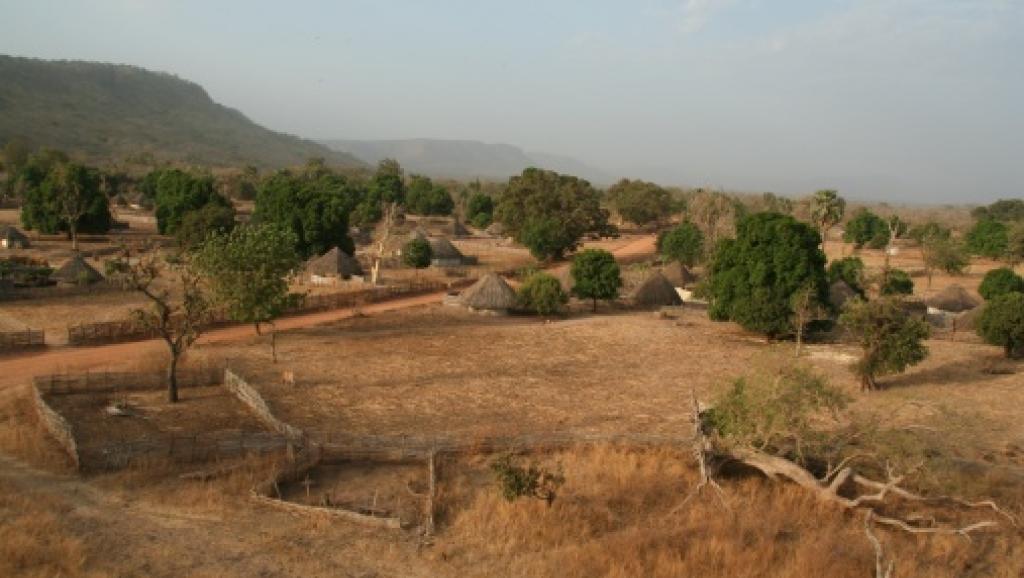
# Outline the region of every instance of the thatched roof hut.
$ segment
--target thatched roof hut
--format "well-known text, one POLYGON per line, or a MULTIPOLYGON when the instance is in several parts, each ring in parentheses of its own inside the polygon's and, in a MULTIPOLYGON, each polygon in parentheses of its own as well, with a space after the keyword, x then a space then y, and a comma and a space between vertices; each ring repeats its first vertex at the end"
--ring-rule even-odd
POLYGON ((0 226, 0 247, 7 249, 23 249, 29 247, 29 241, 27 236, 15 227, 9 226, 0 226))
POLYGON ((465 260, 464 256, 447 238, 436 238, 428 240, 432 251, 431 264, 435 266, 446 267, 459 266, 463 264, 465 260))
POLYGON ((838 280, 830 286, 828 299, 830 304, 838 311, 848 302, 858 296, 857 292, 852 289, 844 280, 838 280))
POLYGON ((661 268, 661 271, 664 276, 674 287, 683 288, 691 286, 699 280, 684 264, 674 261, 661 268))
POLYGON ((471 235, 470 231, 457 219, 455 219, 452 224, 450 228, 452 236, 456 238, 467 237, 471 235))
POLYGON ((957 330, 974 331, 977 327, 978 321, 984 308, 983 306, 979 306, 963 312, 955 317, 955 326, 957 330))
POLYGON ((339 277, 345 279, 349 278, 354 275, 362 275, 363 271, 358 260, 337 247, 334 247, 323 255, 313 258, 307 262, 306 269, 308 273, 322 277, 339 277))
POLYGON ((87 263, 80 253, 75 252, 73 256, 51 275, 52 279, 63 285, 88 285, 96 283, 105 279, 96 269, 87 263))
POLYGON ((504 237, 506 234, 506 227, 501 223, 496 221, 491 223, 485 230, 487 234, 498 237, 504 237))
POLYGON ((909 298, 905 299, 901 299, 899 303, 900 307, 907 315, 923 320, 927 319, 928 307, 923 300, 915 298, 909 298))
POLYGON ((656 307, 681 305, 683 301, 673 285, 661 272, 656 271, 645 280, 630 296, 635 305, 646 307, 656 307))
POLYGON ((488 273, 464 291, 459 298, 459 304, 477 311, 503 312, 515 307, 517 302, 517 296, 515 292, 503 278, 494 273, 488 273))
POLYGON ((969 293, 961 285, 950 285, 935 295, 925 301, 927 306, 940 310, 955 313, 966 311, 975 308, 981 303, 969 293))

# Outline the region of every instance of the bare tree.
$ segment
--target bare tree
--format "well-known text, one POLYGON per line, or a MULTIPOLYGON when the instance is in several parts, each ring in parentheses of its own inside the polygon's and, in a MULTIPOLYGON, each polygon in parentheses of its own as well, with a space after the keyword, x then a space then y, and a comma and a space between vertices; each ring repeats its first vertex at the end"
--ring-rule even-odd
POLYGON ((138 257, 132 257, 130 250, 125 248, 111 267, 116 277, 120 279, 128 289, 140 292, 150 301, 150 307, 137 309, 133 313, 136 319, 159 336, 167 345, 170 357, 167 369, 168 400, 173 403, 178 401, 177 367, 181 357, 196 341, 202 333, 203 326, 209 319, 210 303, 205 293, 200 275, 187 256, 182 256, 172 260, 163 258, 154 250, 146 252, 138 257), (173 285, 178 291, 171 291, 173 285))
POLYGON ((796 338, 796 345, 795 356, 800 357, 807 325, 819 317, 823 311, 816 288, 812 285, 806 285, 794 294, 791 299, 792 311, 792 323, 796 338))

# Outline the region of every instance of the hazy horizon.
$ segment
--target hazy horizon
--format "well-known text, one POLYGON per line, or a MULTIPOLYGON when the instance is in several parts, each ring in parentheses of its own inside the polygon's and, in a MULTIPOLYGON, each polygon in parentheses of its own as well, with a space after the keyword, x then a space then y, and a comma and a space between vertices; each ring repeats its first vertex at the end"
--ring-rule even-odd
POLYGON ((943 1, 838 1, 768 3, 764 0, 647 1, 621 6, 610 2, 504 3, 457 1, 438 7, 409 2, 300 2, 281 8, 262 2, 172 2, 164 0, 101 0, 90 4, 47 0, 7 5, 0 27, 0 54, 122 63, 168 72, 202 85, 216 99, 269 128, 313 139, 453 139, 512 144, 523 149, 570 156, 616 176, 642 177, 663 183, 794 194, 832 187, 853 198, 919 203, 973 203, 1024 194, 1024 167, 1018 158, 1024 147, 1024 68, 1016 59, 1024 50, 1024 3, 1015 0, 943 1))

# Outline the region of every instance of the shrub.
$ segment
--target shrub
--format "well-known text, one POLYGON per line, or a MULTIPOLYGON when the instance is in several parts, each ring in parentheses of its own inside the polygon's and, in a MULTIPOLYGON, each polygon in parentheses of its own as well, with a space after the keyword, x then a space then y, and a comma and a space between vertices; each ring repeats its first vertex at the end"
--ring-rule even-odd
POLYGON ((873 390, 877 388, 876 376, 905 372, 906 368, 922 361, 928 356, 928 350, 923 342, 929 335, 929 328, 923 321, 908 314, 898 299, 889 297, 870 301, 856 300, 849 304, 840 318, 840 324, 856 338, 863 350, 861 360, 853 367, 861 379, 862 389, 873 390))
POLYGON ((233 208, 210 203, 197 210, 186 212, 176 232, 176 237, 180 246, 184 248, 194 248, 200 245, 212 234, 223 234, 230 233, 235 227, 235 213, 233 208))
POLYGON ((879 291, 883 296, 904 295, 909 295, 913 294, 914 288, 914 283, 910 276, 905 271, 898 269, 890 269, 885 275, 879 291))
POLYGON ((569 298, 568 294, 563 290, 559 281, 551 275, 543 272, 536 272, 529 276, 518 290, 518 297, 520 306, 533 311, 542 316, 547 316, 560 313, 569 298))
POLYGON ((428 241, 418 238, 411 240, 403 246, 402 253, 403 263, 407 266, 419 269, 425 268, 430 265, 432 258, 432 249, 428 241))
POLYGON ((999 268, 988 271, 985 276, 979 288, 979 292, 983 298, 987 301, 991 300, 1008 293, 1018 292, 1024 292, 1024 279, 1009 268, 999 268))
POLYGON ((704 235, 697 226, 690 222, 686 221, 659 236, 657 246, 659 252, 666 261, 677 261, 687 266, 691 267, 700 261, 703 253, 704 245, 704 235))
POLYGON ((737 229, 737 238, 723 241, 715 253, 710 269, 708 292, 710 299, 709 315, 713 320, 733 320, 747 329, 771 336, 786 334, 791 329, 792 297, 798 291, 809 286, 814 288, 818 302, 827 302, 827 287, 825 275, 825 257, 820 248, 820 236, 812 227, 789 216, 776 213, 757 213, 740 220, 737 229))
POLYGON ((1024 353, 1024 293, 1012 292, 994 298, 986 304, 978 320, 977 332, 987 343, 1003 347, 1007 357, 1019 356, 1024 353))
POLYGON ((532 497, 544 500, 550 505, 555 499, 557 490, 564 482, 564 477, 560 474, 551 472, 536 465, 532 464, 525 468, 514 463, 512 454, 508 453, 496 459, 490 466, 498 484, 502 495, 507 501, 514 501, 521 497, 532 497))
POLYGON ((572 290, 573 294, 582 299, 591 299, 593 303, 593 311, 597 311, 597 301, 615 299, 618 295, 622 281, 619 267, 612 254, 606 251, 597 249, 588 249, 576 255, 573 260, 570 272, 574 282, 572 290))
POLYGON ((851 256, 831 262, 828 267, 827 274, 827 279, 830 286, 839 281, 843 281, 853 290, 860 295, 864 295, 864 263, 859 257, 851 256))
POLYGON ((987 219, 976 222, 965 238, 967 251, 975 255, 998 259, 1006 255, 1009 244, 1008 228, 1003 222, 987 219))

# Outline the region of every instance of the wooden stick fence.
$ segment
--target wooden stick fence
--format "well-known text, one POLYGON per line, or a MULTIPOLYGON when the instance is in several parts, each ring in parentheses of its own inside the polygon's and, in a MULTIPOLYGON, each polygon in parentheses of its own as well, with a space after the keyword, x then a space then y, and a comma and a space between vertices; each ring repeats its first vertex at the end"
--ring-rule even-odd
POLYGON ((0 352, 15 351, 34 348, 45 346, 45 333, 41 330, 24 330, 26 331, 4 332, 0 332, 0 352))

